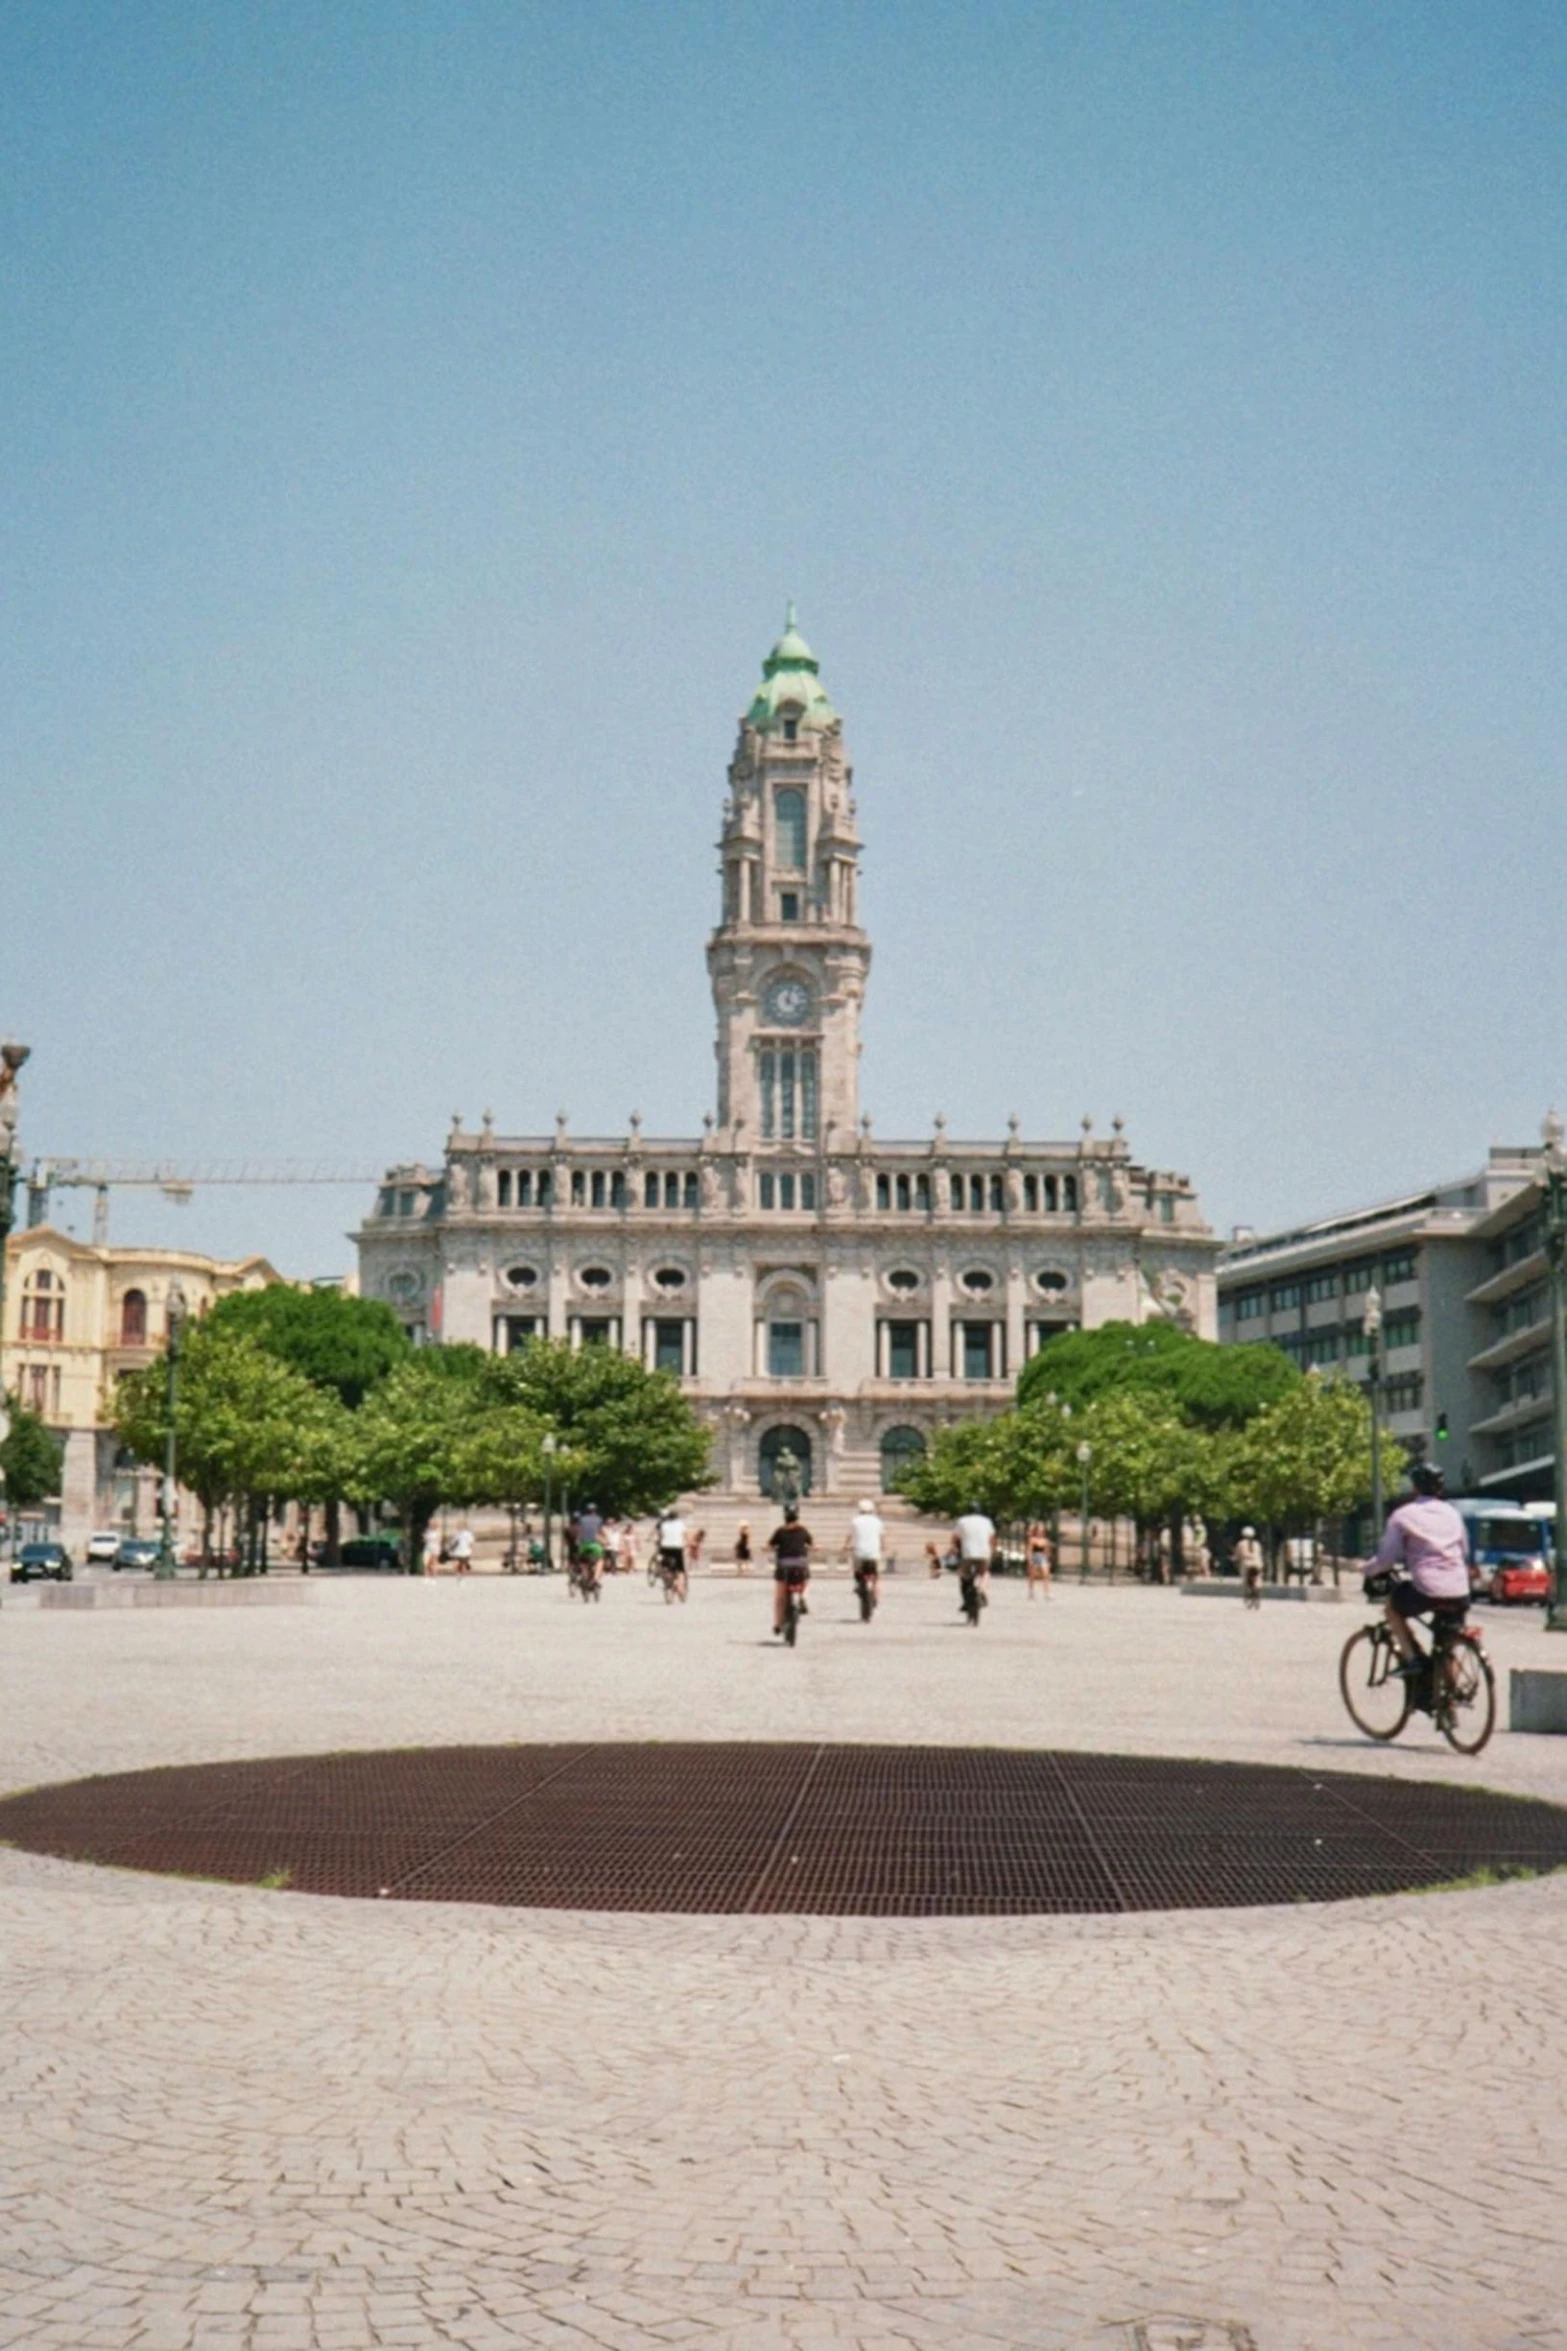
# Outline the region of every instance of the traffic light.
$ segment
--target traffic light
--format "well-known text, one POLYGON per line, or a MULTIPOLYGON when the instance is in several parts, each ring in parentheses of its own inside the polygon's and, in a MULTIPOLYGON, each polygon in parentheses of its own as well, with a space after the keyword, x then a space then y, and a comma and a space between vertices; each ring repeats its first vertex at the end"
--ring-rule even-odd
POLYGON ((1435 1438, 1438 1443, 1445 1443, 1449 1436, 1449 1425, 1447 1412, 1439 1412, 1436 1419, 1435 1430, 1435 1438))

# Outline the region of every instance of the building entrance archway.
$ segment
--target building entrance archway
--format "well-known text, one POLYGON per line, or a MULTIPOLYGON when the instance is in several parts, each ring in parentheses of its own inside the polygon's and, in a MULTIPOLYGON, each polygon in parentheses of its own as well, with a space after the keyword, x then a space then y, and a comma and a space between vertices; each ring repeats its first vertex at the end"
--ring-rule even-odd
POLYGON ((779 1473, 781 1463, 787 1476, 791 1465, 782 1458, 786 1455, 792 1457, 792 1475, 801 1497, 812 1490, 813 1457, 810 1436, 802 1429, 793 1425, 779 1425, 766 1430, 760 1442, 758 1460, 759 1486, 765 1496, 782 1500, 786 1497, 780 1492, 779 1473))

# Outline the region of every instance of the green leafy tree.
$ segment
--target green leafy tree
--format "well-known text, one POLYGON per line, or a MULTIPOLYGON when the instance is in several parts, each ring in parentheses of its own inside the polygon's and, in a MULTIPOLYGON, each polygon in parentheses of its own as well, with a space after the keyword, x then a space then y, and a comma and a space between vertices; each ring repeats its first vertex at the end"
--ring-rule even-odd
POLYGON ((344 1491, 365 1504, 392 1501, 403 1524, 405 1565, 411 1573, 417 1567, 429 1522, 443 1503, 471 1501, 481 1465, 474 1455, 474 1437, 490 1400, 486 1390, 490 1361, 477 1346, 457 1345, 414 1349, 373 1389, 351 1420, 344 1491))
MULTIPOLYGON (((180 1350, 174 1420, 178 1479, 201 1502, 208 1526, 218 1510, 231 1505, 247 1514, 254 1542, 269 1498, 311 1497, 338 1483, 347 1465, 346 1414, 339 1402, 259 1344, 210 1318, 190 1328, 180 1350)), ((113 1418, 118 1436, 137 1459, 161 1467, 168 1434, 167 1359, 123 1377, 115 1395, 113 1418)))
POLYGON ((1139 1325, 1115 1321, 1088 1331, 1065 1332, 1048 1341, 1023 1369, 1018 1382, 1018 1405, 1027 1411, 1051 1395, 1080 1411, 1105 1395, 1127 1391, 1163 1397, 1193 1424, 1206 1427, 1238 1426, 1300 1384, 1302 1375, 1281 1351, 1267 1345, 1219 1345, 1162 1320, 1139 1325))
MULTIPOLYGON (((1351 1511, 1370 1496, 1372 1481, 1371 1415, 1368 1401, 1359 1387, 1344 1379, 1307 1376, 1295 1389, 1257 1415, 1237 1436, 1227 1465, 1231 1512, 1277 1528, 1305 1531, 1351 1511)), ((1384 1434, 1383 1463, 1388 1491, 1396 1490, 1408 1462, 1403 1448, 1384 1434)))
MULTIPOLYGON (((352 1412, 411 1351, 411 1342, 390 1306, 331 1289, 307 1289, 275 1282, 261 1289, 234 1292, 216 1303, 205 1320, 208 1328, 248 1337, 352 1412)), ((342 1485, 332 1483, 333 1448, 326 1448, 318 1454, 318 1472, 307 1480, 297 1498, 324 1506, 327 1561, 335 1564, 340 1550, 342 1485)))
POLYGON ((403 1327, 389 1305, 331 1289, 304 1289, 285 1283, 272 1283, 260 1289, 233 1292, 216 1302, 204 1320, 207 1328, 247 1337, 321 1388, 330 1391, 352 1411, 413 1350, 403 1327))
POLYGON ((5 1399, 11 1427, 0 1447, 0 1470, 4 1477, 4 1494, 9 1513, 32 1509, 60 1492, 64 1455, 63 1443, 48 1428, 42 1419, 13 1396, 5 1399))
POLYGON ((925 1516, 954 1518, 972 1503, 994 1516, 1011 1516, 1007 1450, 1016 1415, 1002 1414, 988 1420, 973 1420, 936 1429, 924 1454, 906 1462, 899 1478, 899 1491, 925 1516))
POLYGON ((1104 1392, 1070 1425, 1091 1446, 1090 1489, 1093 1502, 1106 1515, 1131 1517, 1141 1529, 1184 1516, 1206 1485, 1208 1439, 1166 1395, 1129 1388, 1104 1392))
POLYGON ((488 1360, 488 1394, 519 1407, 556 1436, 562 1451, 554 1474, 575 1496, 594 1499, 608 1516, 643 1516, 659 1509, 679 1495, 711 1485, 710 1436, 672 1375, 647 1371, 640 1363, 610 1347, 595 1345, 573 1351, 563 1342, 534 1341, 513 1356, 488 1360))

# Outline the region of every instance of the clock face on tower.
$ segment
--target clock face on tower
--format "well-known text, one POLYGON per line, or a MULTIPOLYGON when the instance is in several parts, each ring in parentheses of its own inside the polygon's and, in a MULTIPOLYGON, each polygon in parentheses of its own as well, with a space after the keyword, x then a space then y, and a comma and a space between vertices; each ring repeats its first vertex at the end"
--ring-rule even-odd
POLYGON ((792 976, 773 979, 766 989, 763 1000, 764 1016, 770 1023, 787 1026, 799 1026, 807 1020, 811 1009, 811 993, 805 982, 792 976))

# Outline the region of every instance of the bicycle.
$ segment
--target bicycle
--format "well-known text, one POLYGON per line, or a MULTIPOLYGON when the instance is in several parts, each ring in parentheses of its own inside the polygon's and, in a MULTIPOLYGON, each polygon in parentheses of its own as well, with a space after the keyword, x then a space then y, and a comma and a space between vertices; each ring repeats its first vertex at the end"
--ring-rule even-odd
POLYGON ((980 1612, 988 1603, 988 1595, 982 1590, 979 1573, 971 1574, 960 1572, 960 1605, 963 1614, 972 1627, 977 1627, 980 1620, 980 1612))
POLYGON ((661 1584, 666 1605, 675 1600, 685 1603, 688 1592, 688 1576, 684 1553, 664 1550, 658 1554, 655 1562, 657 1579, 661 1584))
POLYGON ((781 1625, 782 1636, 786 1645, 791 1648, 796 1644, 798 1626, 801 1618, 806 1612, 806 1585, 789 1580, 785 1586, 785 1601, 781 1625))
POLYGON ((854 1581, 861 1621, 867 1623, 871 1621, 877 1605, 878 1593, 878 1572, 875 1562, 855 1562, 854 1581))
MULTIPOLYGON (((1496 1723, 1495 1679, 1478 1630, 1466 1624, 1468 1602, 1460 1601, 1434 1608, 1430 1649, 1416 1641, 1418 1671, 1400 1674, 1398 1652, 1385 1618, 1376 1618, 1349 1638, 1340 1657, 1340 1691, 1350 1717, 1364 1734, 1383 1743, 1396 1738, 1413 1712, 1426 1712, 1455 1751, 1474 1756, 1486 1746, 1496 1723)), ((1392 1579, 1374 1576, 1366 1581, 1367 1597, 1384 1598, 1392 1579)))
POLYGON ((602 1594, 602 1586, 595 1569, 597 1563, 588 1559, 573 1557, 568 1564, 568 1595, 574 1594, 586 1602, 590 1599, 598 1601, 602 1594))

